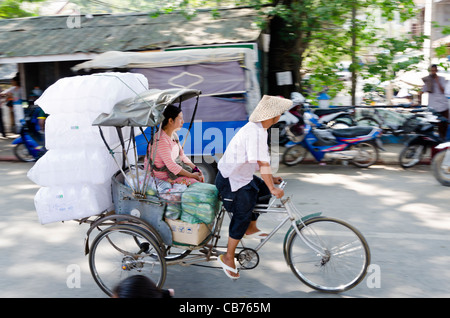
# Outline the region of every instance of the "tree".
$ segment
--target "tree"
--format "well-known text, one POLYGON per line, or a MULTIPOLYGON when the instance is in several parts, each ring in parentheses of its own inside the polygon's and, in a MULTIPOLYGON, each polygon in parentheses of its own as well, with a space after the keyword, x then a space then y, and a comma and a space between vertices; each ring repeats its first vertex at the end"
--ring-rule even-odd
POLYGON ((22 8, 22 3, 40 2, 44 0, 27 0, 29 1, 23 0, 2 0, 0 3, 0 19, 18 18, 23 17, 27 17, 35 15, 35 13, 26 10, 22 8))
MULTIPOLYGON (((352 61, 350 68, 352 72, 352 95, 355 96, 356 75, 362 71, 363 66, 359 64, 357 56, 368 46, 375 45, 384 39, 385 35, 379 36, 380 30, 375 27, 373 13, 378 11, 388 21, 393 19, 396 13, 404 21, 416 15, 414 0, 395 0, 391 1, 377 0, 360 0, 356 1, 342 0, 292 0, 280 2, 275 0, 273 9, 269 10, 271 35, 271 55, 269 59, 269 78, 270 94, 283 95, 287 97, 290 91, 303 89, 302 84, 302 75, 308 72, 308 84, 311 89, 310 93, 317 94, 326 87, 332 95, 337 93, 343 86, 336 75, 339 68, 337 61, 348 56, 352 61), (290 86, 276 86, 276 72, 291 71, 294 79, 294 84, 290 86)), ((375 71, 382 69, 371 68, 366 73, 376 77, 375 71)), ((394 55, 399 51, 391 50, 389 56, 394 55)))
MULTIPOLYGON (((271 34, 267 80, 269 94, 288 97, 293 90, 302 92, 305 75, 307 75, 309 87, 313 96, 325 88, 333 96, 345 87, 337 74, 339 70, 339 63, 344 57, 351 60, 352 83, 351 94, 355 95, 357 74, 363 73, 367 76, 384 76, 383 72, 389 69, 388 63, 399 51, 390 49, 399 47, 394 42, 382 44, 386 37, 374 25, 374 12, 380 12, 385 20, 392 20, 397 13, 403 21, 416 15, 414 0, 255 0, 179 0, 166 2, 137 0, 113 0, 105 1, 72 0, 81 10, 89 13, 135 11, 151 11, 151 16, 177 11, 183 13, 188 18, 194 15, 197 8, 211 8, 212 17, 221 15, 216 6, 232 5, 251 6, 261 11, 261 29, 271 34), (382 62, 382 67, 360 65, 358 57, 370 46, 376 45, 389 46, 389 55, 380 54, 377 58, 377 63, 382 62), (277 74, 287 72, 292 74, 292 85, 277 86, 277 74)), ((25 0, 4 0, 19 3, 25 0)))

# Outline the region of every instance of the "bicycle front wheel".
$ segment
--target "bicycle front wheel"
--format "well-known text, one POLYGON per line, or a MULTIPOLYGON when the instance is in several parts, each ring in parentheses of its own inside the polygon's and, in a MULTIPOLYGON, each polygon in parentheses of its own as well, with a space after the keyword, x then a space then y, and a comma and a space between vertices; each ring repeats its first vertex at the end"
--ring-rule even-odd
POLYGON ((316 290, 333 293, 342 292, 353 288, 363 280, 370 262, 370 251, 367 242, 361 233, 350 225, 340 220, 324 217, 310 219, 297 225, 300 235, 292 228, 285 242, 285 254, 286 260, 292 271, 303 283, 316 290))
POLYGON ((166 275, 166 263, 159 246, 149 233, 145 229, 130 225, 114 225, 101 232, 94 240, 90 250, 89 263, 92 276, 98 285, 108 296, 112 296, 114 288, 124 279, 132 275, 144 275, 151 279, 158 287, 162 287, 165 281, 166 275))

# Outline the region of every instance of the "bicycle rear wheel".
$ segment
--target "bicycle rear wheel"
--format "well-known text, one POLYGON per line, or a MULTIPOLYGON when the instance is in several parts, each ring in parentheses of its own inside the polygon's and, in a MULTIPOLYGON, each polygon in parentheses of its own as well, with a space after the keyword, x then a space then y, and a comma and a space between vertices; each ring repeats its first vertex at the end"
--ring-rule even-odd
POLYGON ((367 242, 360 232, 350 225, 340 220, 324 217, 317 217, 297 224, 301 236, 292 228, 285 241, 285 258, 292 271, 303 283, 316 290, 333 293, 342 292, 351 289, 361 282, 365 275, 370 262, 370 251, 367 242))
POLYGON ((149 233, 145 230, 139 227, 131 225, 114 225, 102 231, 93 241, 90 251, 89 262, 91 273, 94 279, 99 286, 108 296, 112 296, 113 290, 122 280, 131 275, 144 275, 151 279, 158 287, 162 287, 165 281, 166 275, 166 263, 159 246, 149 233))

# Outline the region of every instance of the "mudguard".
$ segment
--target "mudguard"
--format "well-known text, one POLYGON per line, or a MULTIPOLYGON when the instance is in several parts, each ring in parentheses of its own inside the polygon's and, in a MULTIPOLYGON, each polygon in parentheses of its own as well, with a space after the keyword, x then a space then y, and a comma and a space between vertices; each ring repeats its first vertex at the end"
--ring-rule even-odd
POLYGON ((15 140, 13 140, 12 144, 15 145, 15 144, 19 144, 23 143, 23 141, 22 137, 20 137, 16 138, 15 140))
MULTIPOLYGON (((294 227, 292 225, 287 232, 284 239, 283 246, 283 253, 287 264, 290 265, 287 256, 287 247, 286 245, 288 237, 290 236, 292 231, 295 231, 294 227)), ((305 216, 298 220, 296 222, 297 225, 310 219, 317 218, 321 216, 322 212, 316 212, 318 213, 313 213, 305 216)))
POLYGON ((444 149, 450 147, 450 142, 444 142, 446 143, 442 143, 437 146, 436 145, 436 149, 444 149))
POLYGON ((289 148, 290 148, 296 145, 300 144, 301 143, 297 143, 292 141, 288 141, 284 146, 284 147, 289 148))

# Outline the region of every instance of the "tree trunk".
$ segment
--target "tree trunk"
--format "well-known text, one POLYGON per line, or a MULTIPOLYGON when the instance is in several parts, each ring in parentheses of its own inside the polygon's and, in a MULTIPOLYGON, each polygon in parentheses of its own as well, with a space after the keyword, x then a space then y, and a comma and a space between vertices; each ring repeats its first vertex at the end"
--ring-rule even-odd
POLYGON ((275 16, 271 21, 270 26, 270 44, 268 56, 268 95, 278 95, 289 99, 291 92, 299 91, 301 81, 300 74, 301 60, 298 48, 299 44, 299 38, 288 42, 281 37, 280 33, 283 28, 284 24, 283 20, 275 16), (287 85, 279 85, 276 75, 284 72, 290 72, 292 79, 292 83, 287 85))

